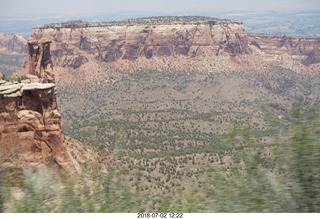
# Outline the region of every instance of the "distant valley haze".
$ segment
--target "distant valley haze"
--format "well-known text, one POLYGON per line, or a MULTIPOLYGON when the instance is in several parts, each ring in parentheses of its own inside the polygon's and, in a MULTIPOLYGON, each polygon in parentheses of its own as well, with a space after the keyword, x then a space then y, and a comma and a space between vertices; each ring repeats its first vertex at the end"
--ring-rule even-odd
POLYGON ((133 18, 155 16, 186 16, 193 15, 232 19, 243 21, 247 31, 252 32, 279 34, 312 35, 319 35, 320 11, 320 4, 318 0, 285 0, 281 1, 271 0, 264 0, 260 1, 250 0, 226 0, 222 1, 218 0, 165 0, 159 1, 151 0, 138 0, 134 1, 126 0, 111 1, 97 0, 82 0, 72 1, 58 0, 54 1, 42 0, 22 1, 24 0, 2 0, 0 3, 0 32, 13 32, 18 33, 28 38, 31 32, 31 28, 50 23, 66 22, 72 20, 97 21, 102 21, 121 20, 133 18), (283 26, 289 23, 295 24, 300 22, 300 26, 292 28, 283 26))
POLYGON ((109 1, 101 0, 81 0, 73 1, 57 0, 55 1, 39 0, 26 1, 22 0, 2 0, 0 12, 2 16, 12 16, 33 17, 53 15, 66 17, 73 16, 77 16, 81 17, 85 15, 89 15, 123 13, 127 12, 132 13, 143 13, 165 15, 168 13, 173 14, 183 14, 222 11, 284 11, 286 12, 290 10, 320 10, 320 5, 318 0, 284 0, 280 1, 274 0, 226 0, 222 1, 218 0, 149 0, 138 0, 134 1, 128 0, 109 1))

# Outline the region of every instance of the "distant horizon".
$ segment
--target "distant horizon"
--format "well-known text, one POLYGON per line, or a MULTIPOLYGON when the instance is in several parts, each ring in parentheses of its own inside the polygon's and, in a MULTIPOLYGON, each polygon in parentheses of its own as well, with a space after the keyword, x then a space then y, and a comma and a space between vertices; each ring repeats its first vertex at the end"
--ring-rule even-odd
POLYGON ((33 17, 33 18, 45 16, 66 17, 73 17, 94 16, 129 13, 142 13, 167 15, 170 14, 183 14, 216 12, 239 11, 254 11, 258 12, 265 11, 277 11, 282 12, 306 10, 320 10, 320 4, 318 0, 284 0, 280 1, 276 0, 262 0, 258 1, 254 0, 226 0, 222 1, 218 0, 163 0, 159 1, 155 0, 134 0, 136 1, 126 0, 109 1, 99 0, 73 0, 75 1, 57 0, 53 1, 49 0, 33 0, 29 1, 19 0, 1 0, 0 6, 0 17, 33 17))
MULTIPOLYGON (((42 26, 48 24, 65 22, 75 20, 80 20, 88 22, 119 21, 138 18, 160 16, 208 16, 214 18, 238 20, 244 23, 248 31, 254 30, 252 23, 261 19, 265 22, 268 15, 269 23, 274 21, 269 20, 270 14, 277 16, 277 18, 272 18, 279 24, 280 22, 287 23, 287 15, 293 16, 294 14, 309 13, 308 18, 305 22, 310 22, 314 25, 320 25, 320 4, 319 0, 285 0, 281 1, 275 0, 263 0, 259 1, 251 0, 226 0, 222 1, 218 0, 164 0, 160 1, 154 0, 137 0, 133 1, 127 0, 108 1, 100 0, 79 0, 75 1, 57 0, 53 1, 43 0, 33 0, 29 1, 19 0, 0 0, 0 32, 9 33, 18 33, 22 35, 27 39, 30 34, 32 28, 42 26)), ((297 16, 295 19, 300 20, 297 16)), ((301 19, 305 19, 304 15, 301 19)))
POLYGON ((10 16, 1 17, 4 16, 0 14, 0 22, 26 21, 49 20, 53 21, 54 24, 56 19, 58 24, 62 21, 66 22, 80 20, 88 22, 111 21, 121 21, 129 19, 145 18, 152 17, 175 16, 195 16, 216 18, 223 19, 228 19, 229 16, 240 16, 252 14, 252 15, 259 14, 259 15, 264 14, 272 13, 281 14, 306 13, 319 13, 320 9, 306 10, 300 9, 302 10, 273 11, 275 10, 254 11, 252 10, 235 10, 213 11, 194 12, 182 13, 152 13, 152 14, 145 12, 126 12, 94 14, 73 15, 65 16, 59 15, 37 16, 35 17, 30 15, 10 16))
POLYGON ((102 15, 90 16, 61 18, 59 17, 39 17, 31 19, 10 18, 4 19, 0 19, 0 32, 7 33, 16 33, 22 35, 25 39, 29 38, 33 27, 34 28, 50 24, 61 23, 72 21, 97 22, 125 21, 131 19, 165 16, 193 16, 208 17, 222 19, 235 20, 243 23, 247 32, 267 34, 279 34, 309 36, 320 36, 320 10, 299 10, 301 11, 289 12, 283 12, 265 11, 261 12, 247 11, 234 11, 214 13, 188 14, 169 14, 165 15, 159 14, 138 14, 134 13, 130 14, 124 14, 102 15), (289 24, 287 23, 303 23, 303 28, 299 33, 293 32, 293 33, 282 30, 281 26, 289 24), (278 30, 266 32, 263 28, 263 25, 273 27, 278 25, 278 30), (259 23, 263 24, 260 29, 259 23), (307 32, 302 31, 307 28, 307 32))

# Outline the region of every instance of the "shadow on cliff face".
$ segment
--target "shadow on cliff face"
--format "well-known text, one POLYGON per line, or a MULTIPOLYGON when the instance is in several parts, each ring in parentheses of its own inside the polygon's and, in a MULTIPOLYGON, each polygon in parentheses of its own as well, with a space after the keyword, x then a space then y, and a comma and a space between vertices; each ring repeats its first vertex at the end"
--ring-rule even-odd
POLYGON ((85 58, 87 57, 80 55, 76 55, 78 56, 72 56, 65 59, 64 60, 62 64, 62 67, 70 67, 74 69, 77 69, 78 68, 85 63, 88 62, 88 58, 85 58))
POLYGON ((317 54, 313 51, 308 54, 306 59, 305 60, 304 59, 302 63, 307 66, 309 66, 313 64, 320 63, 320 60, 319 55, 315 55, 317 54))

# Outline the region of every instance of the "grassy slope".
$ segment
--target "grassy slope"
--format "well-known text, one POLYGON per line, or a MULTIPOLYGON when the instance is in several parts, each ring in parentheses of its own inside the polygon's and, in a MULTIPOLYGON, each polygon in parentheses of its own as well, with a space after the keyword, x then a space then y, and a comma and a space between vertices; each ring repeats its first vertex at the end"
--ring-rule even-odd
POLYGON ((18 54, 0 54, 0 72, 6 75, 9 75, 22 67, 23 62, 24 58, 24 55, 18 54))
POLYGON ((109 148, 113 157, 113 165, 115 169, 115 178, 129 187, 131 192, 139 197, 148 194, 145 205, 147 210, 158 210, 165 206, 168 197, 168 208, 180 209, 188 202, 189 198, 197 202, 189 205, 195 211, 289 211, 295 208, 289 193, 283 191, 288 196, 275 196, 280 188, 278 178, 283 176, 283 159, 288 156, 288 149, 284 147, 289 135, 288 128, 292 125, 291 108, 293 103, 301 100, 304 104, 311 103, 319 88, 315 86, 319 81, 318 77, 302 75, 287 69, 275 67, 264 73, 242 72, 218 73, 209 75, 192 72, 139 72, 125 76, 113 84, 98 84, 80 89, 71 86, 60 89, 59 103, 62 113, 66 133, 100 149, 109 148), (217 197, 212 201, 212 196, 217 197))
POLYGON ((233 72, 208 75, 204 74, 171 72, 139 72, 125 76, 113 84, 102 84, 86 88, 68 87, 60 87, 59 98, 59 105, 62 111, 65 133, 93 145, 100 150, 99 154, 108 154, 109 149, 113 158, 108 158, 108 173, 99 165, 88 165, 92 160, 100 162, 98 154, 71 139, 66 140, 67 144, 76 143, 76 147, 70 148, 70 153, 79 163, 88 167, 79 176, 58 176, 54 173, 26 170, 9 171, 0 168, 0 211, 11 212, 197 212, 319 212, 320 194, 319 132, 320 128, 320 118, 317 107, 309 108, 308 105, 317 106, 317 98, 319 78, 315 76, 302 75, 285 69, 274 68, 262 74, 233 72), (294 102, 303 103, 298 107, 291 108, 294 102))

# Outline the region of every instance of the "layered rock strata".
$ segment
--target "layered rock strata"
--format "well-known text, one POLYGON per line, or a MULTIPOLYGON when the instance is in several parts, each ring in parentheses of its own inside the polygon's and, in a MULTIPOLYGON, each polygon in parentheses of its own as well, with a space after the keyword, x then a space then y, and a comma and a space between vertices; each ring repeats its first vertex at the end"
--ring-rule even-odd
POLYGON ((63 67, 67 66, 77 68, 89 60, 89 55, 94 57, 96 60, 106 62, 114 62, 118 60, 135 60, 140 57, 151 59, 154 57, 173 57, 177 56, 196 57, 205 54, 213 57, 218 55, 225 54, 233 56, 241 54, 252 54, 242 23, 237 21, 222 20, 209 18, 203 19, 194 18, 187 21, 179 19, 168 22, 157 22, 159 18, 154 19, 149 19, 115 23, 95 23, 75 22, 53 25, 49 25, 32 30, 31 40, 47 39, 53 42, 51 50, 56 64, 63 67))
POLYGON ((43 41, 28 41, 28 54, 29 58, 28 62, 29 66, 29 74, 37 76, 42 82, 54 82, 54 78, 52 62, 50 51, 50 47, 51 41, 45 40, 41 40, 43 41))
POLYGON ((0 152, 2 163, 13 164, 19 166, 26 166, 53 165, 57 164, 69 173, 74 171, 70 165, 70 159, 68 156, 67 150, 63 144, 63 136, 61 130, 61 117, 58 111, 55 95, 55 84, 51 83, 13 83, 0 81, 0 152))
POLYGON ((304 37, 280 36, 263 35, 253 34, 248 34, 248 40, 250 44, 255 46, 261 51, 266 54, 273 55, 279 55, 286 54, 292 58, 299 61, 304 65, 309 66, 313 64, 320 63, 320 38, 304 37))
POLYGON ((29 48, 29 75, 27 80, 9 82, 2 80, 0 82, 0 162, 1 166, 8 166, 24 167, 29 166, 33 167, 46 166, 55 166, 60 167, 69 173, 75 172, 75 166, 69 153, 63 142, 64 138, 61 127, 61 117, 57 106, 55 90, 55 84, 47 81, 54 81, 54 78, 50 76, 52 72, 52 65, 50 51, 50 42, 46 41, 36 42, 38 41, 28 42, 29 48))
POLYGON ((231 57, 245 55, 259 56, 261 53, 274 56, 286 54, 299 61, 306 66, 320 62, 320 40, 317 38, 309 38, 278 36, 247 34, 241 22, 229 20, 225 20, 202 17, 159 17, 116 22, 87 23, 80 21, 49 25, 33 29, 31 39, 34 40, 48 39, 53 42, 52 48, 52 52, 56 65, 64 67, 71 67, 76 69, 85 63, 90 61, 91 57, 99 61, 111 63, 121 60, 136 60, 141 57, 147 60, 157 57, 172 58, 179 56, 194 58, 205 56, 211 58, 213 62, 217 56, 227 56, 231 57))
POLYGON ((23 54, 25 53, 26 45, 26 41, 22 36, 12 33, 0 33, 0 54, 23 54))

